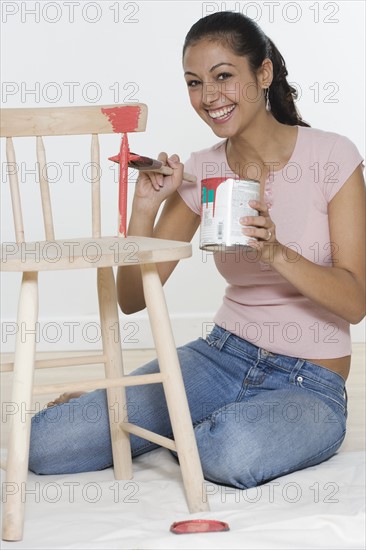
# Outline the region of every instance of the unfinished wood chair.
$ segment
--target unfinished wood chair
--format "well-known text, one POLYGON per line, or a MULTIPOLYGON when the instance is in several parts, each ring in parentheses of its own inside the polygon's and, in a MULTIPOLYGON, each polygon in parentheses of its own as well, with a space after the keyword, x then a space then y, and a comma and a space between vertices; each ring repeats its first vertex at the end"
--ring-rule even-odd
MULTIPOLYGON (((126 200, 120 197, 121 210, 120 229, 121 236, 101 237, 100 186, 99 171, 95 170, 92 186, 92 233, 90 239, 55 240, 49 188, 46 173, 46 157, 42 136, 91 135, 91 162, 94 167, 100 164, 98 134, 122 133, 124 140, 122 170, 127 173, 126 143, 127 133, 145 131, 148 109, 143 103, 108 106, 20 109, 3 109, 1 113, 1 137, 7 137, 7 162, 11 164, 16 162, 12 137, 35 136, 46 241, 25 242, 19 186, 16 171, 9 169, 9 175, 16 239, 14 243, 3 243, 1 253, 1 270, 22 273, 17 322, 19 326, 26 326, 28 331, 35 328, 38 317, 38 272, 46 270, 97 269, 97 284, 103 351, 99 355, 36 361, 36 336, 22 339, 19 330, 16 341, 14 363, 4 364, 2 370, 13 370, 12 403, 21 404, 26 411, 31 409, 33 395, 80 390, 107 388, 115 479, 132 479, 132 469, 129 433, 134 434, 177 452, 190 513, 209 510, 204 491, 203 476, 166 303, 156 266, 158 262, 179 260, 191 256, 191 244, 144 237, 124 237, 126 200), (114 337, 118 319, 118 311, 113 266, 131 265, 131 249, 133 245, 134 254, 133 263, 141 266, 144 294, 160 369, 159 374, 124 377, 122 361, 121 345, 114 337), (119 402, 122 411, 126 406, 125 386, 162 382, 165 393, 175 440, 166 438, 125 421, 119 422, 113 414, 113 403, 119 402), (106 377, 100 380, 78 381, 68 384, 33 386, 34 368, 93 364, 104 363, 106 377), (90 241, 98 244, 98 257, 92 264, 83 254, 83 247, 90 241), (55 244, 58 256, 57 261, 49 262, 49 241, 55 244), (38 250, 38 256, 23 254, 29 244, 29 250, 38 250), (42 251, 47 247, 47 262, 42 251)), ((30 429, 30 414, 25 419, 15 413, 11 418, 5 481, 19 488, 25 486, 28 468, 30 429)), ((24 501, 21 490, 8 493, 4 505, 3 540, 14 541, 23 539, 24 501)))

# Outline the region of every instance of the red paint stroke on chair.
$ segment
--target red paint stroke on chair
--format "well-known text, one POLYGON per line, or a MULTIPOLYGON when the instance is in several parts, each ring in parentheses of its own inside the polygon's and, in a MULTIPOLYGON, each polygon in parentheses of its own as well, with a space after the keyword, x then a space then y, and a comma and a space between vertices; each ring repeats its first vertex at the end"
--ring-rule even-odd
POLYGON ((114 132, 119 133, 132 132, 137 129, 141 109, 140 106, 126 105, 107 108, 102 108, 101 111, 107 117, 111 124, 114 132))

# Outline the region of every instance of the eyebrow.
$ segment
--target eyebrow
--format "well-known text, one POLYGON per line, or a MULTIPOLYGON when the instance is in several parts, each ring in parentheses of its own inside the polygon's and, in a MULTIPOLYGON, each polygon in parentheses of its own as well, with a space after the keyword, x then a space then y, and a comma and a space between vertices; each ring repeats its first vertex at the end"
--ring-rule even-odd
MULTIPOLYGON (((225 65, 234 67, 236 66, 232 64, 227 62, 222 62, 213 66, 209 71, 210 73, 212 72, 219 67, 223 65, 225 65)), ((187 71, 183 74, 185 75, 189 75, 198 76, 198 75, 192 72, 188 71, 187 71)))

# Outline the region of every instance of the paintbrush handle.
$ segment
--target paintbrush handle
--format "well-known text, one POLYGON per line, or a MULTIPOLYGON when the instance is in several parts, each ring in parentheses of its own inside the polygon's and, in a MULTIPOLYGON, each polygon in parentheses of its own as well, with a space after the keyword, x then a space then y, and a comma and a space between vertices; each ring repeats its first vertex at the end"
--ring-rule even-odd
MULTIPOLYGON (((163 165, 159 168, 153 169, 138 169, 141 171, 149 171, 163 174, 164 175, 172 175, 173 173, 173 169, 168 166, 163 165)), ((197 177, 188 173, 184 172, 183 175, 183 180, 192 183, 197 183, 197 177)))

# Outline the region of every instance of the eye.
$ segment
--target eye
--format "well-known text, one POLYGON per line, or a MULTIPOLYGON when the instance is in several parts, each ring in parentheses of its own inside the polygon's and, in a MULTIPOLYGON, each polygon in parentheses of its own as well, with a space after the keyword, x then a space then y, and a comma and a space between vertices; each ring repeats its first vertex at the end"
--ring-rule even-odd
POLYGON ((224 73, 220 73, 217 77, 217 80, 225 80, 231 77, 233 75, 231 74, 226 72, 222 72, 224 73))
POLYGON ((200 83, 200 81, 196 80, 191 80, 187 81, 187 86, 191 88, 197 87, 200 83))

